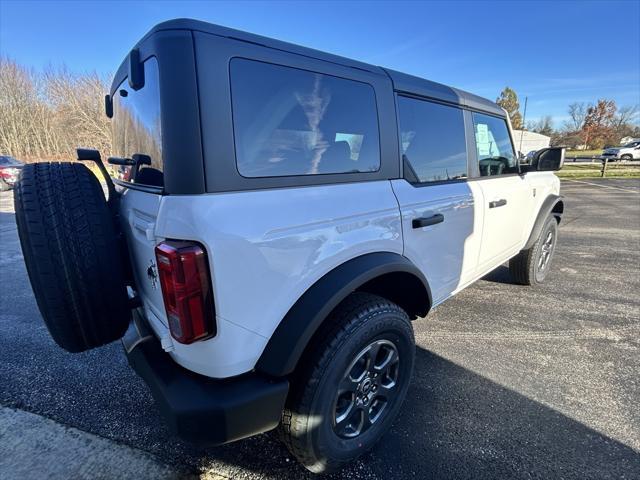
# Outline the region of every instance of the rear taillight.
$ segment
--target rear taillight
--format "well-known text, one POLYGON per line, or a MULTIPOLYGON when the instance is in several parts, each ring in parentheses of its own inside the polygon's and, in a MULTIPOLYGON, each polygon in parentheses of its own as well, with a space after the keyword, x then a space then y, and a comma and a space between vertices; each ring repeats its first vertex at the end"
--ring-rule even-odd
POLYGON ((189 344, 215 335, 214 309, 207 257, 203 248, 197 243, 182 241, 165 241, 155 247, 159 277, 168 321, 171 333, 175 340, 184 344, 189 344))

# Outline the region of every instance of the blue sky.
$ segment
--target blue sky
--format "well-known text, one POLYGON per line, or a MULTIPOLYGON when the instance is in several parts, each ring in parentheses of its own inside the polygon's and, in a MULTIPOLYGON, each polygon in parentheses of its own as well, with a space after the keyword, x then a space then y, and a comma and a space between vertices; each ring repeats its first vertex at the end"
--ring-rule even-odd
POLYGON ((35 68, 64 63, 74 71, 96 71, 107 74, 115 70, 132 45, 157 22, 178 17, 191 17, 280 39, 395 69, 461 88, 494 100, 505 84, 514 88, 522 98, 529 96, 527 120, 551 114, 557 127, 564 121, 568 104, 575 101, 593 102, 599 98, 612 98, 620 105, 640 105, 640 1, 528 2, 289 2, 145 2, 51 1, 45 2, 0 0, 0 53, 35 68))

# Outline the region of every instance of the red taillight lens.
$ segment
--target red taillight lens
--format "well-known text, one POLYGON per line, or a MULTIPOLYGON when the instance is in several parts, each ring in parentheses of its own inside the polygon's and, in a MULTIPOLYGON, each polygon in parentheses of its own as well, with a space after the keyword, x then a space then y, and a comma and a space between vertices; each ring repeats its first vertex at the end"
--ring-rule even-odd
POLYGON ((172 336, 180 343, 189 344, 215 335, 214 311, 210 279, 207 259, 205 251, 199 244, 183 241, 167 241, 156 246, 156 253, 158 272, 168 321, 172 336))

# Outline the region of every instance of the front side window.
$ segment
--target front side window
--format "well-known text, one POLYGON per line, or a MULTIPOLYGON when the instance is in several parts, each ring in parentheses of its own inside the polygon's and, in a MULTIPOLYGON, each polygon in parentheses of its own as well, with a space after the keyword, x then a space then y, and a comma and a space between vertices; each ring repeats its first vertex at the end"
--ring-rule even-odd
POLYGON ((267 177, 364 172, 376 172, 380 166, 379 140, 376 102, 373 88, 368 84, 303 70, 237 58, 230 63, 234 133, 238 171, 244 177, 267 177))
POLYGON ((491 176, 507 174, 518 173, 518 168, 516 158, 506 122, 504 119, 474 112, 473 116, 475 136, 480 175, 483 176, 491 176))
MULTIPOLYGON (((140 183, 161 186, 163 165, 162 157, 159 76, 158 63, 154 56, 144 62, 144 86, 138 90, 131 89, 126 78, 113 94, 112 143, 113 155, 118 157, 131 158, 135 154, 149 155, 152 164, 141 169, 137 176, 136 183, 140 183), (145 172, 147 168, 151 169, 145 172)), ((117 173, 117 178, 127 181, 134 181, 131 177, 132 168, 128 166, 119 166, 117 173)))
POLYGON ((467 177, 467 158, 463 112, 461 109, 431 102, 399 96, 398 102, 401 136, 401 143, 403 159, 407 180, 419 183, 462 179, 467 177))

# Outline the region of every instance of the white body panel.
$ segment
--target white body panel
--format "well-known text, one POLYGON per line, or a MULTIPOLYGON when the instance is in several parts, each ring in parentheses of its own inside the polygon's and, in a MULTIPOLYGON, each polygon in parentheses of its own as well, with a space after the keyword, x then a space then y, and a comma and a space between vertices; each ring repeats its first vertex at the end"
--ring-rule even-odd
POLYGON ((532 211, 533 199, 532 189, 525 176, 511 175, 505 176, 490 177, 476 181, 483 193, 485 210, 483 236, 477 267, 481 270, 490 265, 498 265, 513 256, 519 251, 526 240, 524 227, 532 211), (503 205, 490 208, 491 202, 507 202, 503 205))
POLYGON ((483 210, 481 201, 476 201, 482 195, 477 186, 469 182, 451 183, 436 185, 414 186, 404 180, 393 180, 392 185, 401 208, 404 237, 404 255, 422 270, 430 285, 434 304, 439 303, 445 299, 464 282, 474 278, 482 235, 483 210), (444 215, 444 222, 420 228, 412 228, 412 220, 422 217, 430 217, 436 214, 444 215))
MULTIPOLYGON (((144 212, 145 218, 155 224, 152 238, 144 248, 135 227, 129 226, 128 238, 133 245, 132 254, 138 267, 137 281, 140 285, 151 282, 145 275, 147 266, 155 260, 154 245, 167 238, 198 241, 205 246, 210 262, 218 329, 217 335, 211 339, 186 346, 170 340, 160 290, 146 286, 140 288, 147 311, 151 311, 157 319, 151 322, 158 336, 164 338, 172 356, 178 363, 196 372, 213 377, 225 377, 243 373, 253 368, 274 330, 290 308, 306 290, 325 274, 347 260, 367 253, 384 251, 402 254, 402 236, 398 206, 389 181, 382 181, 282 189, 276 189, 190 196, 163 196, 155 220, 153 212, 144 212)), ((138 217, 128 212, 142 210, 141 202, 127 202, 126 195, 122 205, 128 219, 138 217)))

